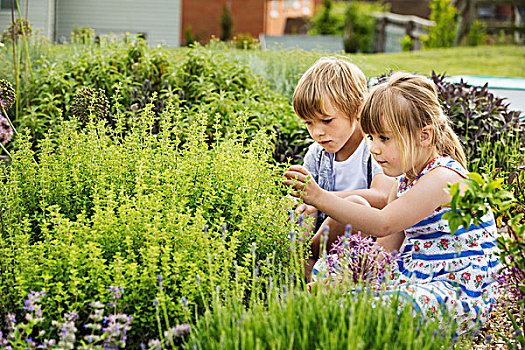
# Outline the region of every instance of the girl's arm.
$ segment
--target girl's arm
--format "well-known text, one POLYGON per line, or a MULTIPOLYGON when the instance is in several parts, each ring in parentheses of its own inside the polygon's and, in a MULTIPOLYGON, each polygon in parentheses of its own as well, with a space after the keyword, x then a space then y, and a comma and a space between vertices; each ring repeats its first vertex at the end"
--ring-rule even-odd
POLYGON ((416 185, 401 197, 391 202, 382 209, 371 208, 347 201, 319 188, 316 183, 310 180, 307 170, 300 166, 292 166, 284 175, 286 179, 285 184, 292 186, 302 192, 294 194, 303 198, 305 203, 312 205, 342 224, 351 224, 354 230, 358 230, 377 237, 383 237, 410 227, 423 219, 438 207, 450 201, 451 197, 444 190, 448 183, 454 183, 460 181, 461 177, 453 171, 443 167, 438 167, 419 179, 416 185))
MULTIPOLYGON (((399 251, 402 245, 405 238, 405 234, 404 231, 400 231, 387 236, 377 238, 376 244, 382 246, 386 250, 390 252, 399 251)), ((389 203, 395 200, 397 196, 397 180, 390 190, 390 194, 388 197, 388 203, 389 203)))

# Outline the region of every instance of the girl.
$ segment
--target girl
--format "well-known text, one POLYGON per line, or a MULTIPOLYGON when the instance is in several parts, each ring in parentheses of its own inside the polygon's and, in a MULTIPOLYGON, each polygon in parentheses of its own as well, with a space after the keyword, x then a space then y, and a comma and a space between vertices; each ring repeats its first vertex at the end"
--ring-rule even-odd
POLYGON ((499 291, 495 276, 500 267, 496 241, 496 228, 493 215, 490 209, 482 219, 480 226, 474 226, 451 233, 447 222, 440 217, 451 208, 444 206, 452 199, 445 191, 447 184, 459 182, 467 175, 465 156, 460 144, 440 106, 434 84, 425 77, 402 73, 396 73, 375 88, 365 99, 360 111, 360 122, 362 130, 368 140, 370 151, 386 175, 400 178, 392 190, 388 205, 381 209, 373 208, 363 198, 352 196, 345 200, 319 188, 309 177, 309 173, 302 166, 292 166, 285 174, 285 183, 300 191, 294 193, 306 202, 330 216, 323 225, 329 225, 332 232, 350 223, 354 229, 378 237, 391 237, 399 246, 403 242, 397 262, 387 283, 389 292, 397 292, 411 301, 417 310, 429 317, 438 316, 443 309, 455 318, 461 333, 486 319, 499 291))

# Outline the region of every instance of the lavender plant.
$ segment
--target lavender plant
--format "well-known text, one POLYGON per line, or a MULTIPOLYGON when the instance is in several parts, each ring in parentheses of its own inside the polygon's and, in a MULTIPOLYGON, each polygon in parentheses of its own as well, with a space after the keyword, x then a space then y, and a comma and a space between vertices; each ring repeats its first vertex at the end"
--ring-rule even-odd
POLYGON ((366 285, 377 287, 383 281, 390 266, 394 260, 394 256, 375 243, 371 236, 365 236, 360 233, 352 234, 352 230, 351 225, 347 225, 344 236, 338 238, 330 251, 331 254, 326 257, 327 275, 341 275, 355 285, 362 283, 366 285))

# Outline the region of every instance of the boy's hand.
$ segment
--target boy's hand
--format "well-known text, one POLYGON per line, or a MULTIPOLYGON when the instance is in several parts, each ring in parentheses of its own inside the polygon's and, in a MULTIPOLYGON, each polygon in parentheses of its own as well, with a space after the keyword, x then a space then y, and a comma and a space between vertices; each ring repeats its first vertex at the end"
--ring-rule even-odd
POLYGON ((291 193, 292 196, 300 198, 307 204, 315 206, 314 201, 318 194, 322 191, 312 178, 308 171, 303 167, 298 165, 294 165, 289 168, 284 174, 285 179, 284 184, 291 186, 297 190, 291 193))

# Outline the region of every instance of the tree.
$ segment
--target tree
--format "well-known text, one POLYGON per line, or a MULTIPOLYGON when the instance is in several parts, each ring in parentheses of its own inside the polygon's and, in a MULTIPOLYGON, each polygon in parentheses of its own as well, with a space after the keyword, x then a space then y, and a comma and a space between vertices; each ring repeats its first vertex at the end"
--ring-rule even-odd
POLYGON ((223 41, 227 41, 231 39, 233 32, 233 20, 229 7, 225 5, 224 7, 223 5, 223 13, 221 17, 221 32, 220 39, 223 41))
POLYGON ((429 5, 431 10, 430 19, 436 24, 430 28, 429 35, 421 40, 427 48, 452 47, 454 43, 457 27, 457 9, 451 4, 451 0, 432 0, 429 5))
POLYGON ((344 20, 341 15, 339 19, 333 12, 334 5, 332 0, 323 0, 322 11, 319 16, 315 16, 313 20, 313 25, 308 34, 321 35, 339 35, 343 33, 344 20))

